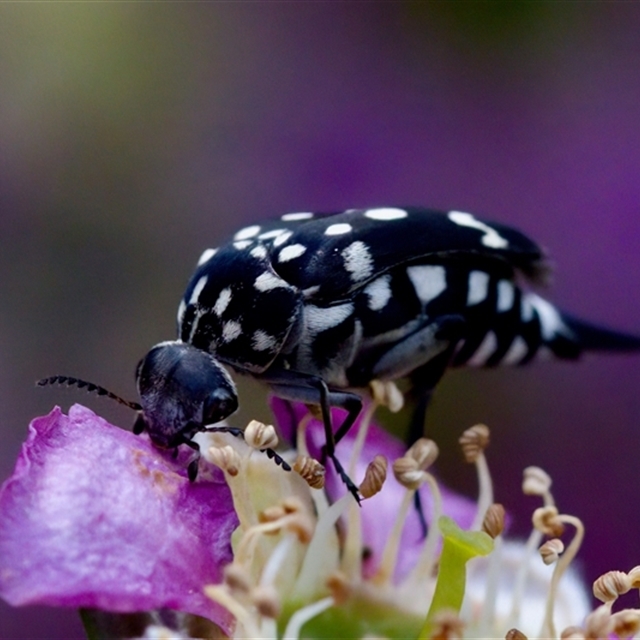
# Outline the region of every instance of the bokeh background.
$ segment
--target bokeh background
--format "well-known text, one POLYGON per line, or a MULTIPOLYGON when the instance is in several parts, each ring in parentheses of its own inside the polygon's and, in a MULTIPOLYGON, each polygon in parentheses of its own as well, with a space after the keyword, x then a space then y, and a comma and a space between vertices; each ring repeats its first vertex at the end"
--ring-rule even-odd
MULTIPOLYGON (((636 3, 476 2, 449 2, 351 3, 302 2, 190 3, 13 3, 0 6, 0 480, 9 476, 31 417, 80 400, 125 427, 134 420, 130 412, 106 402, 63 389, 35 390, 34 380, 55 373, 77 374, 134 399, 133 369, 152 344, 173 336, 177 304, 197 256, 239 226, 288 211, 413 204, 466 210, 519 227, 541 242, 555 258, 557 273, 550 298, 574 314, 640 333, 640 7, 636 3)), ((584 519, 588 532, 580 558, 589 580, 611 568, 627 570, 640 562, 639 456, 640 412, 640 356, 596 356, 577 364, 541 364, 520 370, 450 373, 437 392, 427 426, 443 447, 442 474, 452 486, 473 494, 475 476, 463 465, 454 441, 463 429, 481 420, 494 428, 489 460, 496 479, 496 495, 513 514, 513 530, 525 535, 534 501, 520 497, 521 469, 533 463, 550 471, 560 507, 584 519)), ((1 639, 81 638, 75 612, 35 607, 13 610, 0 602, 1 639)), ((260 388, 243 384, 243 410, 237 421, 266 414, 260 388)))

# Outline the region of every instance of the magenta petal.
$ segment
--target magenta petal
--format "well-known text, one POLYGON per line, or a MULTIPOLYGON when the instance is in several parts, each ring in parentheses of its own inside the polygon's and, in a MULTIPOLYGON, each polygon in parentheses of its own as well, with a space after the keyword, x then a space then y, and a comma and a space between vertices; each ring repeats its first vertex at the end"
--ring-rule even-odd
MULTIPOLYGON (((362 502, 361 516, 364 546, 371 551, 364 565, 365 576, 373 575, 378 566, 386 543, 397 516, 400 504, 406 491, 394 478, 390 468, 391 462, 405 453, 406 445, 372 422, 361 455, 356 466, 356 473, 352 479, 357 483, 363 479, 368 464, 379 454, 384 455, 389 463, 389 473, 382 492, 362 502)), ((395 579, 399 580, 406 576, 414 565, 424 544, 424 538, 417 511, 412 508, 407 517, 403 531, 398 560, 396 566, 395 579)), ((444 514, 451 516, 462 528, 470 528, 475 515, 476 505, 472 500, 456 494, 439 483, 442 494, 444 514)), ((281 432, 291 438, 300 419, 308 412, 302 404, 289 405, 284 401, 273 397, 271 404, 281 432)), ((313 418, 307 428, 307 444, 311 455, 319 456, 324 442, 324 430, 321 422, 313 418)), ((350 431, 339 444, 336 449, 339 460, 347 468, 363 412, 350 431)), ((330 497, 335 498, 345 493, 344 486, 328 462, 326 488, 330 497)), ((427 523, 431 521, 433 501, 429 489, 424 485, 420 491, 427 523)), ((333 424, 339 424, 346 414, 339 410, 332 410, 333 424)))
POLYGON ((158 451, 145 437, 139 437, 111 425, 86 408, 75 404, 66 416, 56 407, 49 415, 32 421, 14 472, 0 490, 0 595, 12 605, 35 604, 96 608, 120 612, 144 611, 164 607, 205 616, 228 630, 233 623, 230 614, 204 596, 203 586, 221 581, 222 567, 233 559, 229 539, 237 524, 230 493, 222 477, 205 473, 193 484, 185 477, 184 460, 176 461, 158 451))

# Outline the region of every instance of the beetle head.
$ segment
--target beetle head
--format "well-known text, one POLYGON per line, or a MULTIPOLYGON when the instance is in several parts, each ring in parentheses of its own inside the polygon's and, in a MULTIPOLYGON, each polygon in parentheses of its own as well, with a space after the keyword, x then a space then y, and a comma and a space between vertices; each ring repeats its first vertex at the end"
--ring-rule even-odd
POLYGON ((170 341, 156 344, 139 363, 136 373, 136 379, 142 410, 134 429, 138 432, 145 430, 156 445, 168 448, 176 446, 191 438, 196 432, 205 430, 206 426, 219 422, 234 412, 238 405, 235 386, 226 370, 209 354, 188 344, 177 341, 170 341))

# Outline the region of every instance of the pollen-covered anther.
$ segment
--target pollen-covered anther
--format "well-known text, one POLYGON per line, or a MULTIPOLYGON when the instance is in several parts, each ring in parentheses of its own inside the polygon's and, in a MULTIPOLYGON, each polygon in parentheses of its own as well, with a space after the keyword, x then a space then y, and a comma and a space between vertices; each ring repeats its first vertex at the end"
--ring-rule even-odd
POLYGON ((250 598, 260 615, 268 618, 275 619, 280 615, 281 609, 281 602, 277 590, 272 585, 260 585, 251 590, 250 598))
POLYGON ((405 455, 415 460, 419 469, 423 471, 429 468, 436 460, 439 454, 439 449, 436 443, 432 440, 425 438, 420 438, 409 448, 405 455))
POLYGON ((549 565, 555 563, 563 552, 565 547, 563 542, 559 538, 554 538, 547 541, 539 548, 539 552, 544 564, 549 565))
POLYGON ((533 525, 535 529, 550 537, 556 538, 561 536, 564 531, 564 526, 560 519, 557 508, 553 506, 538 507, 534 512, 532 518, 533 525))
POLYGON ((542 468, 535 466, 531 466, 524 469, 523 474, 523 479, 522 490, 525 495, 537 495, 541 496, 546 494, 550 489, 552 482, 551 478, 542 468))
POLYGON ((409 490, 417 490, 424 481, 426 477, 425 472, 420 469, 417 462, 414 458, 408 456, 404 456, 395 460, 392 466, 394 475, 397 481, 409 490))
POLYGON ((364 499, 370 498, 381 490, 383 486, 387 476, 388 463, 386 458, 381 455, 376 455, 367 468, 364 479, 358 488, 361 495, 364 499))
POLYGON ((211 462, 220 468, 231 477, 236 476, 239 472, 241 465, 241 460, 240 456, 234 448, 230 445, 226 445, 221 447, 210 447, 208 452, 211 462))
POLYGON ((619 638, 631 638, 636 636, 640 630, 640 611, 636 609, 626 609, 616 612, 612 616, 613 633, 619 638))
POLYGON ((324 488, 325 482, 325 467, 318 461, 308 456, 299 455, 296 460, 293 466, 293 470, 297 472, 307 483, 311 488, 320 489, 324 488))
POLYGON ((232 563, 225 566, 223 572, 224 583, 233 591, 241 593, 248 593, 252 585, 252 580, 247 570, 242 566, 237 563, 232 563))
POLYGON ((433 626, 431 631, 430 640, 457 640, 463 638, 464 624, 457 612, 449 609, 444 609, 436 614, 433 619, 433 626))
POLYGON ((528 640, 526 635, 516 628, 511 628, 505 636, 505 640, 528 640))
POLYGON ((498 503, 490 505, 485 514, 482 524, 482 530, 488 534, 491 538, 495 539, 503 532, 505 525, 505 518, 506 516, 504 506, 498 503))
POLYGON ((470 463, 474 463, 480 454, 485 450, 489 443, 490 439, 490 430, 485 424, 478 424, 464 431, 459 439, 459 443, 462 449, 466 462, 470 463))
POLYGON ((275 428, 271 425, 266 425, 256 420, 251 420, 244 431, 244 438, 247 444, 253 448, 258 449, 274 448, 278 446, 278 439, 275 428))
POLYGON ((388 381, 372 380, 370 383, 371 394, 375 402, 379 405, 387 407, 393 414, 398 412, 404 407, 404 395, 393 381, 388 381))
POLYGON ((631 581, 626 573, 618 571, 609 571, 595 580, 593 584, 593 594, 599 600, 604 603, 612 602, 622 595, 631 590, 632 586, 631 581))
POLYGON ((353 590, 353 588, 347 576, 342 571, 334 571, 328 578, 326 584, 337 606, 345 604, 351 595, 353 590))

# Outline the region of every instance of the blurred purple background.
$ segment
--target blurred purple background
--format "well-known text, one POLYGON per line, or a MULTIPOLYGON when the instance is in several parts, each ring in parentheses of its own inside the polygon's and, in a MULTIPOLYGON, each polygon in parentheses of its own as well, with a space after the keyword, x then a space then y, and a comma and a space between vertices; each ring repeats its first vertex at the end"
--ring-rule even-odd
MULTIPOLYGON (((134 416, 106 402, 61 390, 35 390, 34 380, 54 373, 78 375, 134 399, 133 371, 137 361, 154 342, 173 337, 176 305, 198 255, 238 226, 288 211, 413 204, 466 210, 519 227, 549 249, 558 268, 550 298, 572 314, 640 333, 640 37, 640 7, 633 3, 525 3, 507 1, 488 2, 325 3, 11 4, 0 7, 0 428, 0 480, 9 476, 30 419, 59 404, 82 401, 125 427, 134 416)), ((489 460, 496 479, 496 495, 514 515, 514 531, 525 534, 535 501, 520 497, 521 469, 536 463, 552 474, 559 507, 583 518, 588 532, 580 558, 590 580, 608 569, 628 570, 640 562, 640 510, 637 505, 640 419, 640 356, 595 357, 578 364, 542 364, 521 370, 450 373, 438 391, 427 423, 443 450, 442 473, 450 484, 471 494, 476 489, 472 471, 463 466, 454 441, 463 429, 481 420, 494 428, 489 460)), ((74 612, 40 608, 13 610, 0 602, 0 639, 73 638, 83 635, 74 612)), ((244 383, 240 424, 249 416, 266 417, 260 389, 244 383)))

